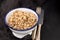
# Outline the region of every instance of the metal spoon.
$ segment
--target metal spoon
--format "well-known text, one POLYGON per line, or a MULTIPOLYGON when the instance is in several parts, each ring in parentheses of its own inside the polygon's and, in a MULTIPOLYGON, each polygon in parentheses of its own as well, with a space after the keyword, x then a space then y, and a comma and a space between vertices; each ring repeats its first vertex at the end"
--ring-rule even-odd
POLYGON ((35 40, 40 40, 41 38, 40 37, 41 27, 43 23, 44 11, 41 7, 37 7, 36 9, 36 13, 37 12, 39 17, 39 21, 37 29, 37 32, 35 40))
POLYGON ((40 40, 40 35, 41 27, 43 23, 44 11, 40 8, 42 7, 38 7, 37 6, 36 11, 38 14, 39 18, 39 22, 37 26, 38 26, 34 31, 33 29, 32 36, 32 40, 40 40))

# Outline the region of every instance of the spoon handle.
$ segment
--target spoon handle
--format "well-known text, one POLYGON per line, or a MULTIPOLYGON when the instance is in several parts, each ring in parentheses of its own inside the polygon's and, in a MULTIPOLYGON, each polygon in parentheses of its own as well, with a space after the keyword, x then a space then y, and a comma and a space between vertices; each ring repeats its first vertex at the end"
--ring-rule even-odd
POLYGON ((32 40, 35 40, 36 35, 37 25, 36 27, 32 32, 32 40))
POLYGON ((43 25, 39 24, 37 28, 38 28, 35 40, 40 40, 40 38, 41 26, 43 25))

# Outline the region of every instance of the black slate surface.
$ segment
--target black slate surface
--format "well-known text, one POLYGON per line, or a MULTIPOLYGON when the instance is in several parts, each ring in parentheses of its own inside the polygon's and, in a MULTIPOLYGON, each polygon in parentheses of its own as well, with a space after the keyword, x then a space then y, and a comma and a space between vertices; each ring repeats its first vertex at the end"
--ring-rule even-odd
POLYGON ((6 15, 6 13, 7 13, 11 10, 15 8, 21 7, 25 7, 33 9, 35 12, 36 6, 41 6, 44 10, 44 14, 45 12, 44 17, 44 23, 42 27, 41 34, 41 40, 60 40, 60 9, 58 3, 59 5, 59 0, 57 3, 57 0, 41 0, 43 1, 39 0, 35 1, 37 0, 30 1, 32 0, 18 0, 20 1, 16 0, 17 1, 13 0, 0 0, 0 40, 31 40, 31 35, 27 35, 27 36, 21 39, 19 39, 13 36, 11 32, 7 26, 5 24, 4 19, 6 15))

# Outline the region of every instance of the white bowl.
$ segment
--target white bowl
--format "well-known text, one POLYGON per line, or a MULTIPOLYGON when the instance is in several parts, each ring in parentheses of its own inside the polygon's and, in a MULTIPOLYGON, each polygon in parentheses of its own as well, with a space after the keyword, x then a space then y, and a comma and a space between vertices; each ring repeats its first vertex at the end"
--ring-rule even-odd
POLYGON ((7 14, 5 20, 6 23, 9 27, 8 22, 8 20, 11 15, 12 15, 14 11, 19 10, 24 11, 28 12, 26 11, 34 13, 36 15, 37 19, 37 21, 35 25, 31 28, 24 30, 17 30, 10 27, 9 28, 12 32, 14 36, 19 37, 17 38, 22 38, 27 35, 30 34, 31 34, 31 33, 36 27, 37 22, 38 24, 38 16, 36 12, 30 9, 26 8, 17 8, 12 10, 8 13, 7 14))

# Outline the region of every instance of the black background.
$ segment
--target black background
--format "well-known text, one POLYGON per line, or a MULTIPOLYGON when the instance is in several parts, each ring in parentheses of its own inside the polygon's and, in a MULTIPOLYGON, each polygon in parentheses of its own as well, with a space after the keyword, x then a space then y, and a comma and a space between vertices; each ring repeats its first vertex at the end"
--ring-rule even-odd
POLYGON ((11 10, 15 8, 24 7, 30 8, 31 9, 35 11, 36 7, 39 6, 43 8, 44 10, 44 23, 42 27, 41 34, 41 40, 60 40, 60 8, 59 1, 57 0, 0 0, 0 40, 31 40, 31 35, 27 35, 27 36, 21 39, 19 39, 13 36, 11 32, 5 24, 4 19, 7 13, 11 10))

